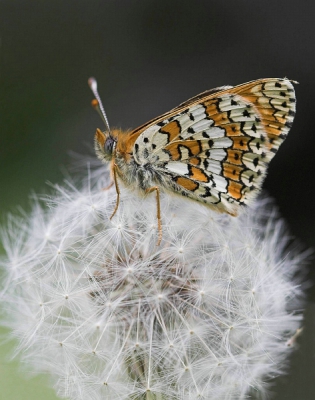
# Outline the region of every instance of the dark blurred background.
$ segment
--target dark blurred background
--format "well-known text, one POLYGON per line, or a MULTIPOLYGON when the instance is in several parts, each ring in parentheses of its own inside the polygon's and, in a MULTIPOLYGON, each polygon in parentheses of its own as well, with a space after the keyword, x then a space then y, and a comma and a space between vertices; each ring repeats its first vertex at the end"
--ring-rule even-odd
MULTIPOLYGON (((263 77, 287 77, 301 82, 296 86, 297 98, 297 114, 291 133, 272 162, 264 187, 275 200, 293 235, 307 247, 315 247, 315 175, 314 160, 315 136, 314 128, 315 58, 315 0, 267 0, 261 1, 239 0, 190 0, 93 0, 89 1, 67 0, 34 1, 26 0, 0 0, 0 207, 2 216, 20 205, 27 208, 29 193, 46 191, 45 181, 58 182, 63 180, 62 166, 69 165, 69 151, 91 155, 93 138, 96 127, 103 127, 102 122, 90 106, 93 96, 87 85, 88 76, 96 76, 111 126, 133 128, 166 111, 192 96, 207 89, 227 84, 234 85, 263 77)), ((292 399, 311 400, 315 398, 315 380, 314 309, 315 291, 309 288, 305 334, 299 339, 300 349, 292 356, 288 375, 276 379, 273 390, 277 399, 292 399)), ((54 399, 52 392, 46 392, 40 381, 25 382, 10 364, 8 378, 8 365, 3 361, 0 365, 0 381, 1 391, 8 387, 5 399, 54 399)), ((309 280, 313 283, 315 276, 309 265, 309 280)))

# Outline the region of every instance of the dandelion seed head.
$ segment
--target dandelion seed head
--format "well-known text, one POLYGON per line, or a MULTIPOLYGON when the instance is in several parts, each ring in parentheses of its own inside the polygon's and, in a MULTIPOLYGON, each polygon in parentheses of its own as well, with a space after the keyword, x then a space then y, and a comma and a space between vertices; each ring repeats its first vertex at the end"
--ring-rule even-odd
POLYGON ((30 216, 10 217, 6 229, 2 229, 2 240, 7 256, 0 261, 6 277, 0 296, 5 310, 2 322, 11 329, 18 342, 16 352, 33 372, 47 372, 51 377, 59 397, 78 400, 119 399, 212 399, 217 400, 244 399, 254 390, 266 394, 268 380, 282 372, 285 358, 289 353, 290 341, 300 324, 301 316, 294 311, 302 292, 293 277, 303 260, 297 252, 284 253, 288 242, 282 223, 273 211, 266 218, 262 202, 237 218, 221 215, 186 200, 169 198, 166 194, 161 196, 163 235, 161 245, 157 246, 156 202, 154 196, 141 197, 122 188, 120 205, 114 217, 110 219, 116 200, 116 189, 101 190, 108 185, 108 177, 103 169, 96 168, 80 183, 67 181, 63 186, 55 186, 55 194, 44 201, 35 200, 30 216))

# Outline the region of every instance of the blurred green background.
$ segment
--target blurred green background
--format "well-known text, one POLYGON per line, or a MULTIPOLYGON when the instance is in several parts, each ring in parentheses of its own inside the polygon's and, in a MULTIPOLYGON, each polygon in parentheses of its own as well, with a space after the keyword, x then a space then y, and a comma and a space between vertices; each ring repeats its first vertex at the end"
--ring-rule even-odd
MULTIPOLYGON (((30 192, 42 193, 49 191, 45 182, 61 182, 63 178, 62 167, 69 165, 69 151, 93 155, 92 145, 95 129, 102 126, 102 122, 90 106, 92 95, 87 85, 88 76, 96 76, 111 126, 124 128, 135 127, 166 111, 192 96, 207 89, 227 84, 235 85, 254 79, 266 77, 287 77, 301 82, 297 87, 297 115, 292 131, 272 162, 264 187, 276 201, 294 236, 308 247, 315 245, 315 178, 314 157, 315 139, 314 128, 315 58, 314 44, 315 30, 315 2, 311 0, 265 0, 261 2, 246 0, 158 0, 40 0, 0 0, 0 208, 3 221, 7 212, 14 212, 19 205, 27 209, 30 192)), ((311 400, 315 399, 314 290, 309 288, 304 335, 299 339, 300 347, 288 362, 288 375, 275 379, 273 389, 276 400, 292 399, 311 400)), ((53 391, 47 388, 45 378, 26 380, 18 370, 18 364, 6 361, 11 347, 3 344, 1 351, 0 374, 0 400, 46 400, 55 399, 53 391)), ((308 275, 311 283, 315 277, 310 265, 308 275)), ((7 338, 7 332, 1 331, 2 339, 7 338)))

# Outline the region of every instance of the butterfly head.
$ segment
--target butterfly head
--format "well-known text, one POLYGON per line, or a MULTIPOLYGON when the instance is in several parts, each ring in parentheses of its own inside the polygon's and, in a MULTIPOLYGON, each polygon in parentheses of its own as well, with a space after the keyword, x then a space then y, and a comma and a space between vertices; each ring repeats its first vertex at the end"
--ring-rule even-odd
POLYGON ((104 162, 109 161, 112 159, 116 146, 116 142, 115 138, 113 138, 109 132, 103 132, 99 129, 97 129, 95 134, 94 145, 96 154, 99 159, 104 162))

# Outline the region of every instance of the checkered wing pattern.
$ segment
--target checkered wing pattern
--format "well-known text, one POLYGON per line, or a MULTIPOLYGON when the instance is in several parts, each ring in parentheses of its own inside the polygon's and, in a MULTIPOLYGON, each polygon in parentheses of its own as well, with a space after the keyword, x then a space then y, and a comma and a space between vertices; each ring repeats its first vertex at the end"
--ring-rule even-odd
POLYGON ((295 113, 295 95, 292 83, 286 79, 263 79, 232 87, 227 86, 202 93, 134 131, 137 136, 133 150, 134 160, 140 165, 151 165, 165 187, 187 197, 204 203, 221 211, 236 215, 239 205, 248 204, 259 191, 267 171, 268 164, 289 132, 295 113))

